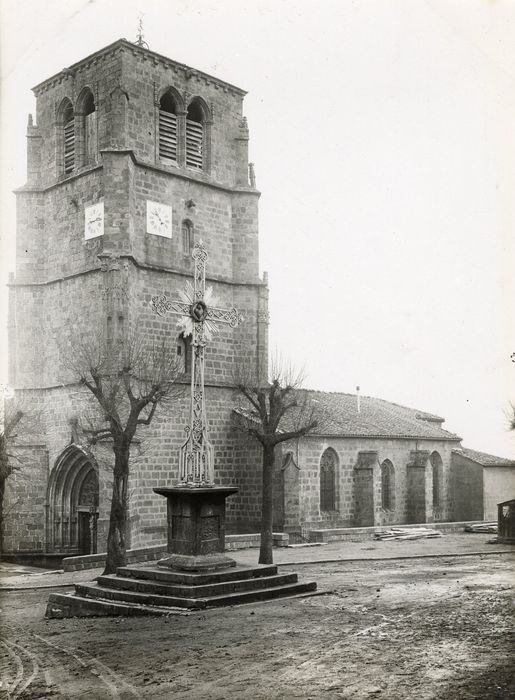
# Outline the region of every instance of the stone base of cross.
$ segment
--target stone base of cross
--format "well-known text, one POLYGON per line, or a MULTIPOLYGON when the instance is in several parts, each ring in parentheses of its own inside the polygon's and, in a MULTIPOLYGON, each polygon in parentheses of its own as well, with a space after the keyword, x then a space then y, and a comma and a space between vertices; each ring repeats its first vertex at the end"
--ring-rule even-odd
POLYGON ((205 272, 208 255, 201 240, 195 244, 192 255, 195 265, 193 285, 187 283, 185 290, 179 293, 181 300, 170 300, 165 294, 152 297, 151 306, 157 314, 163 316, 169 312, 180 316, 178 326, 185 336, 191 335, 192 356, 191 375, 190 415, 186 439, 180 449, 179 470, 179 482, 182 486, 203 487, 214 485, 214 459, 213 448, 209 440, 204 388, 205 347, 218 329, 218 323, 227 324, 234 328, 244 319, 235 308, 225 309, 212 305, 212 289, 205 289, 205 272))

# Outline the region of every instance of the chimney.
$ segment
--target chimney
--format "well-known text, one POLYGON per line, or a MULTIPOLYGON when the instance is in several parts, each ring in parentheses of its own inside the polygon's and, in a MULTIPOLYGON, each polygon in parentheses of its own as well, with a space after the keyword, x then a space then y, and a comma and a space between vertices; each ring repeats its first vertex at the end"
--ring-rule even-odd
POLYGON ((357 410, 359 414, 360 412, 360 386, 356 386, 357 398, 357 410))

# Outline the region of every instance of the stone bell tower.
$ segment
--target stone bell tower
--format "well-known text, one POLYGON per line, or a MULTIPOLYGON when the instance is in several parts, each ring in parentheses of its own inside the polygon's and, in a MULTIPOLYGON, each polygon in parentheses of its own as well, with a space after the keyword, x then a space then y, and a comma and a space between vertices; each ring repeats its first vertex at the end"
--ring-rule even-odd
MULTIPOLYGON (((248 465, 255 457, 237 447, 229 425, 235 396, 231 384, 234 365, 244 357, 266 375, 268 333, 267 286, 258 271, 258 193, 248 159, 248 125, 242 113, 244 90, 127 41, 122 38, 35 86, 37 104, 35 122, 30 115, 27 130, 27 183, 16 191, 18 207, 16 272, 10 283, 9 360, 11 386, 40 413, 41 432, 27 448, 33 451, 30 487, 24 486, 24 500, 6 527, 6 549, 62 552, 103 551, 109 505, 110 469, 84 442, 76 425, 91 398, 62 365, 61 351, 77 337, 124 334, 136 329, 150 337, 169 337, 184 360, 184 383, 188 383, 188 347, 175 328, 174 318, 155 316, 150 305, 151 297, 164 292, 174 295, 193 274, 191 251, 200 238, 209 254, 210 268, 207 283, 222 306, 240 308, 246 322, 215 337, 206 359, 206 389, 212 442, 225 468, 221 476, 241 489, 229 508, 228 522, 234 526, 258 521, 259 476, 248 465)), ((144 435, 149 448, 135 461, 130 484, 131 547, 166 541, 166 508, 152 490, 169 484, 178 469, 177 456, 187 418, 186 398, 170 416, 157 417, 144 435)))

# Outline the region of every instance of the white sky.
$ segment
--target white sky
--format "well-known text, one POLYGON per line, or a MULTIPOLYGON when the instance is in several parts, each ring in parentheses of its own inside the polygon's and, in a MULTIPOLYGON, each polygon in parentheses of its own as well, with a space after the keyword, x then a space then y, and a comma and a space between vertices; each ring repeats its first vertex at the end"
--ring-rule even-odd
POLYGON ((444 415, 447 428, 463 436, 465 446, 506 456, 515 456, 515 434, 508 432, 505 414, 515 397, 515 364, 509 358, 515 350, 515 236, 515 0, 225 0, 0 0, 1 48, 2 271, 13 270, 14 198, 9 191, 25 182, 25 133, 27 113, 35 110, 31 86, 119 38, 135 39, 138 16, 143 13, 145 39, 151 49, 249 90, 244 106, 251 132, 251 151, 262 196, 260 206, 261 268, 269 272, 271 295, 270 343, 306 370, 308 387, 353 393, 358 383, 363 393, 444 415))

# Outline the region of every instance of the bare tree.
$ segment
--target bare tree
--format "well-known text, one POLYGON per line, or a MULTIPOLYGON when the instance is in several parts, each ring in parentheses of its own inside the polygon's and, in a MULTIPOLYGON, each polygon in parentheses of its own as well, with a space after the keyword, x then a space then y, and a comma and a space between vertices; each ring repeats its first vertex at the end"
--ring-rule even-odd
POLYGON ((275 448, 280 443, 306 435, 317 426, 315 410, 306 392, 301 391, 302 374, 294 371, 290 365, 276 358, 272 363, 269 382, 260 381, 257 374, 244 365, 238 366, 235 377, 235 381, 239 394, 246 399, 246 405, 236 412, 236 421, 239 428, 260 443, 262 450, 262 494, 261 539, 259 558, 259 564, 269 564, 273 562, 272 544, 273 512, 273 473, 275 458, 275 448))
POLYGON ((36 418, 35 414, 30 414, 24 405, 14 399, 5 402, 3 418, 0 422, 0 552, 4 551, 5 505, 4 499, 8 481, 10 477, 29 465, 30 460, 20 441, 20 436, 29 433, 34 429, 36 418))
POLYGON ((129 504, 128 480, 130 469, 130 457, 131 445, 140 426, 148 426, 153 420, 157 407, 169 404, 183 393, 174 383, 180 371, 175 345, 165 341, 158 344, 133 335, 130 339, 116 342, 96 341, 83 341, 72 348, 66 363, 76 377, 91 393, 97 404, 96 416, 83 428, 91 444, 103 441, 111 442, 114 457, 112 495, 107 543, 107 557, 104 573, 114 573, 118 567, 126 564, 129 504))

